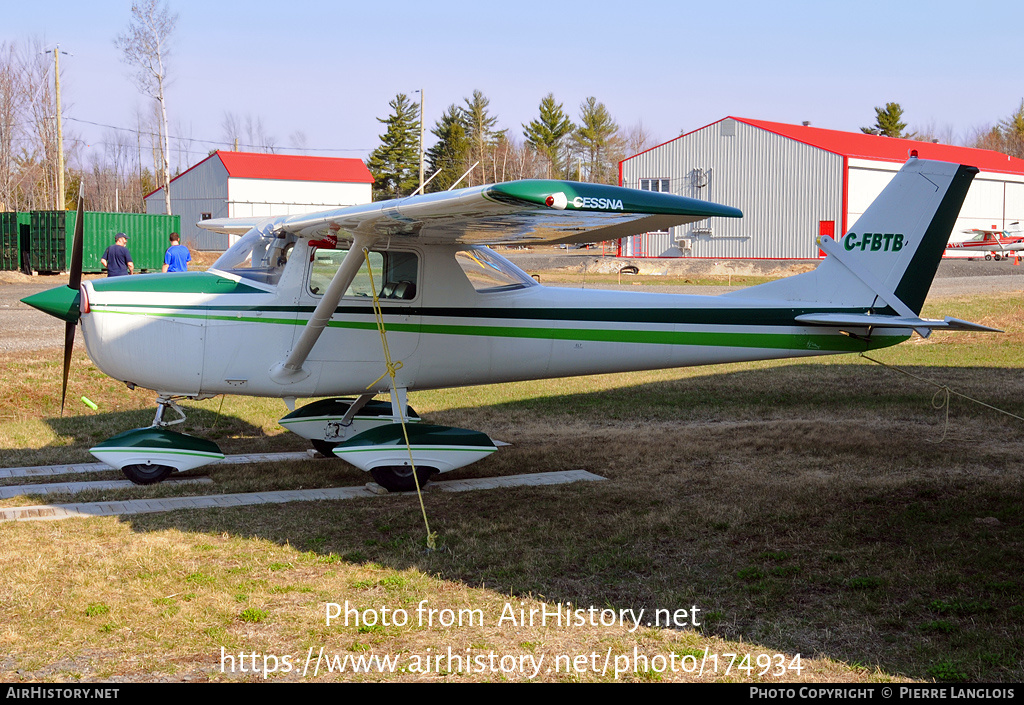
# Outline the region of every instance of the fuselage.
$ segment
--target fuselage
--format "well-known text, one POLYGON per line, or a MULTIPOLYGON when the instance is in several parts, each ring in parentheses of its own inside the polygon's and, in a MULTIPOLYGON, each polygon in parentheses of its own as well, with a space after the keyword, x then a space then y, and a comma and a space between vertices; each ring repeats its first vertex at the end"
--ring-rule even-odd
MULTIPOLYGON (((543 287, 523 275, 510 284, 488 278, 499 259, 483 247, 402 245, 377 253, 383 261, 376 283, 391 359, 402 362, 396 372, 397 387, 424 389, 568 376, 861 351, 897 343, 909 337, 909 330, 891 329, 862 339, 828 327, 798 324, 794 316, 826 310, 820 304, 713 296, 695 296, 543 287)), ((268 372, 287 356, 321 296, 331 254, 299 239, 274 278, 239 270, 145 275, 89 281, 82 286, 89 310, 80 316, 88 354, 102 371, 114 378, 166 394, 197 395, 234 394, 279 397, 341 396, 389 389, 372 297, 357 287, 344 297, 304 365, 309 374, 291 384, 274 381, 268 372)))

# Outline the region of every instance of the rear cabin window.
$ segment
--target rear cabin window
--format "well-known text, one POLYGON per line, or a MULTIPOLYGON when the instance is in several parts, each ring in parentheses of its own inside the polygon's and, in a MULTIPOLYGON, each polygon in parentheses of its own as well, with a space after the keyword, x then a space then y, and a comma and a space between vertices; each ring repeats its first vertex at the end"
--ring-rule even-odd
MULTIPOLYGON (((372 280, 379 298, 391 300, 410 300, 415 298, 418 278, 418 258, 415 253, 390 251, 386 252, 370 251, 369 260, 372 270, 372 280)), ((322 296, 326 290, 347 254, 347 250, 313 249, 309 274, 308 291, 315 296, 322 296)), ((345 294, 346 297, 373 297, 370 271, 365 260, 345 294)))

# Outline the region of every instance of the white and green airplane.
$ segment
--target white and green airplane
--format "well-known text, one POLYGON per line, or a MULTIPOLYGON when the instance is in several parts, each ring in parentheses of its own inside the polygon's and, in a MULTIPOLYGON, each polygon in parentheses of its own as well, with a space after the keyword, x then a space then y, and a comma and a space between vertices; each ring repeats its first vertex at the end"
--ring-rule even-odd
POLYGON ((533 379, 864 351, 889 346, 936 329, 995 330, 955 319, 927 320, 918 316, 976 168, 911 158, 850 231, 837 239, 819 238, 827 258, 812 272, 713 297, 544 287, 486 245, 555 244, 603 241, 714 217, 742 217, 734 208, 668 194, 565 181, 518 181, 256 222, 225 219, 201 223, 208 229, 244 235, 205 272, 152 274, 80 281, 81 233, 77 233, 70 285, 28 297, 24 302, 67 320, 64 386, 76 324, 81 324, 89 356, 103 372, 126 383, 158 392, 154 425, 121 433, 90 451, 143 485, 224 457, 214 443, 167 429, 185 418, 175 401, 233 394, 283 398, 292 410, 280 423, 310 440, 319 451, 349 460, 390 490, 410 490, 436 473, 458 468, 494 452, 495 444, 483 433, 422 423, 406 402, 407 391, 533 379), (378 309, 394 374, 387 374, 378 309), (294 410, 296 398, 327 398, 294 410), (181 417, 164 420, 168 407, 181 417), (373 398, 390 392, 390 403, 373 398))

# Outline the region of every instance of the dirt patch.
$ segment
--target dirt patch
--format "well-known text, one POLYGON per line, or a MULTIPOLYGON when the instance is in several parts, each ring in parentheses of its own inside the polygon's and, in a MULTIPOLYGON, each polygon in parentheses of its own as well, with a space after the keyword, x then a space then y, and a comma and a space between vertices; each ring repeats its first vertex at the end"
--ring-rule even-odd
POLYGON ((35 276, 29 276, 20 272, 10 271, 0 271, 0 284, 26 284, 34 281, 38 281, 39 278, 35 276))

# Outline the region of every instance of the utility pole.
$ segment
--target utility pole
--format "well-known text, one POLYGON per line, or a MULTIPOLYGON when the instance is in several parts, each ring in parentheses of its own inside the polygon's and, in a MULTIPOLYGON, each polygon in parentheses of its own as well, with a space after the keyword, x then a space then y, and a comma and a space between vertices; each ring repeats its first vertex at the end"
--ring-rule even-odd
POLYGON ((68 52, 61 52, 58 45, 53 49, 55 70, 56 118, 57 144, 56 205, 56 210, 65 210, 66 205, 65 198, 65 174, 63 142, 59 69, 59 54, 68 52))

